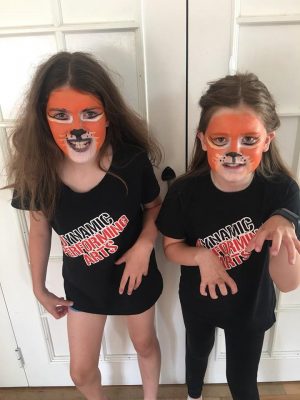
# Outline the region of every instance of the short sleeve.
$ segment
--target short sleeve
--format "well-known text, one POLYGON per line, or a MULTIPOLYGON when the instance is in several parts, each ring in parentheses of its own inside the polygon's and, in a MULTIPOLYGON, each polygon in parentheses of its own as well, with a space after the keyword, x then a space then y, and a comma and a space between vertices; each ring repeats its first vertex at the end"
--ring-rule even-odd
POLYGON ((300 199, 299 186, 293 179, 289 178, 289 182, 282 186, 282 188, 280 192, 280 196, 278 196, 278 200, 279 202, 276 207, 277 208, 285 208, 297 214, 298 215, 300 215, 300 199))
POLYGON ((287 199, 286 202, 285 208, 286 208, 295 213, 298 215, 300 215, 300 196, 299 187, 297 183, 293 180, 292 180, 289 186, 287 199))
POLYGON ((24 198, 22 203, 20 196, 18 196, 18 194, 16 190, 14 190, 13 193, 13 197, 11 202, 11 206, 17 209, 24 210, 29 210, 30 208, 30 203, 28 195, 25 199, 24 198))
POLYGON ((169 190, 163 202, 160 212, 156 221, 157 226, 159 231, 164 235, 176 239, 185 239, 186 237, 185 227, 183 222, 184 218, 183 208, 180 199, 180 193, 172 186, 169 190))
POLYGON ((40 211, 40 208, 38 203, 36 201, 34 209, 31 208, 30 202, 30 198, 29 194, 25 195, 22 202, 22 200, 21 198, 18 194, 16 190, 14 190, 13 193, 13 197, 11 202, 11 206, 17 209, 28 211, 40 211))
POLYGON ((142 161, 143 165, 142 166, 143 170, 142 177, 142 185, 141 200, 142 204, 146 204, 152 201, 159 195, 160 191, 160 187, 157 181, 156 177, 154 173, 153 167, 149 159, 145 153, 142 156, 142 161))

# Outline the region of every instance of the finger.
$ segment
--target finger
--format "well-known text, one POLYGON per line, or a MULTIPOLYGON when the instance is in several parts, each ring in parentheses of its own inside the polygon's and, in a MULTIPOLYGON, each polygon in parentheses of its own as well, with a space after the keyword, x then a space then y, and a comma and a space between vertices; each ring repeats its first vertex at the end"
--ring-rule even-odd
POLYGON ((270 248, 270 254, 274 256, 276 256, 278 253, 280 249, 282 241, 282 234, 279 232, 275 232, 272 238, 272 244, 270 248))
POLYGON ((68 300, 63 299, 65 298, 60 298, 58 303, 57 306, 64 306, 68 307, 73 305, 74 303, 75 302, 68 300))
POLYGON ((255 246, 255 241, 256 237, 253 237, 250 241, 246 247, 246 249, 245 250, 250 253, 254 250, 255 246))
POLYGON ((142 277, 137 277, 136 280, 134 288, 135 291, 140 285, 142 280, 142 277))
POLYGON ((52 316, 56 319, 59 319, 60 318, 60 314, 55 308, 54 310, 50 312, 51 311, 49 311, 52 316))
POLYGON ((67 315, 68 311, 66 309, 60 316, 60 318, 65 317, 63 316, 67 315))
POLYGON ((215 284, 210 284, 209 286, 208 284, 209 293, 211 298, 213 299, 217 299, 218 297, 216 293, 216 291, 215 284))
POLYGON ((219 283, 218 286, 220 291, 223 296, 227 295, 228 293, 227 287, 226 287, 225 283, 219 283))
POLYGON ((123 255, 123 256, 116 261, 115 260, 115 265, 119 265, 125 262, 125 255, 123 255))
POLYGON ((68 307, 64 306, 57 306, 56 308, 57 314, 58 312, 59 317, 62 317, 66 315, 68 311, 68 307))
POLYGON ((288 256, 288 260, 290 264, 295 264, 296 260, 296 249, 294 243, 294 242, 291 238, 284 240, 284 244, 287 250, 288 256))
POLYGON ((202 283, 200 285, 200 294, 204 296, 207 296, 206 288, 206 284, 202 283))
MULTIPOLYGON (((253 248, 256 252, 260 252, 267 237, 267 232, 264 230, 258 230, 254 239, 253 248)), ((246 251, 248 251, 247 248, 246 251)))
POLYGON ((224 280, 226 284, 230 289, 232 294, 236 294, 238 291, 237 285, 236 284, 234 280, 228 275, 227 276, 224 280))
POLYGON ((129 295, 131 295, 134 289, 136 281, 136 278, 134 277, 130 277, 128 286, 127 293, 129 295))
POLYGON ((295 238, 293 239, 296 250, 300 255, 300 241, 297 239, 295 238))
POLYGON ((124 273, 121 280, 119 290, 119 294, 123 294, 124 292, 125 287, 129 277, 128 275, 124 273))

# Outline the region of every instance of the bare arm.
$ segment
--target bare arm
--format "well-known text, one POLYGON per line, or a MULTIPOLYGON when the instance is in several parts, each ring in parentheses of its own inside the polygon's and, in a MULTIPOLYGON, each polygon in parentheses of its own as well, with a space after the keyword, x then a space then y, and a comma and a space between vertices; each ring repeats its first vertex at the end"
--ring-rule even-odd
POLYGON ((165 236, 163 245, 166 256, 170 261, 187 266, 198 266, 201 275, 200 294, 207 297, 207 288, 212 299, 218 298, 216 291, 216 286, 218 286, 222 295, 227 295, 228 291, 226 285, 231 289, 232 294, 237 293, 237 287, 234 281, 227 273, 217 256, 210 250, 203 247, 197 247, 189 246, 182 240, 175 239, 165 236))
POLYGON ((131 294, 133 290, 137 289, 142 281, 142 277, 147 275, 149 263, 149 259, 158 233, 155 223, 155 221, 159 212, 161 204, 161 200, 159 196, 151 202, 144 205, 143 226, 142 230, 137 240, 133 246, 114 263, 118 265, 125 262, 126 264, 120 284, 119 293, 122 294, 128 281, 128 285, 127 294, 131 294))
POLYGON ((161 200, 159 196, 151 202, 144 205, 143 222, 143 228, 138 238, 138 242, 143 242, 143 245, 148 247, 151 253, 155 243, 157 237, 158 231, 155 222, 156 219, 160 210, 161 204, 161 200))
POLYGON ((45 218, 41 212, 30 212, 29 249, 30 263, 33 287, 34 294, 38 297, 42 293, 46 291, 45 284, 48 260, 50 251, 51 241, 51 228, 48 223, 47 219, 45 218))
POLYGON ((33 289, 35 295, 39 301, 45 308, 50 313, 56 318, 60 318, 66 314, 68 306, 72 305, 74 303, 59 298, 48 291, 45 285, 48 262, 51 244, 51 228, 45 216, 40 212, 31 212, 30 215, 29 249, 30 264, 31 270, 33 289))

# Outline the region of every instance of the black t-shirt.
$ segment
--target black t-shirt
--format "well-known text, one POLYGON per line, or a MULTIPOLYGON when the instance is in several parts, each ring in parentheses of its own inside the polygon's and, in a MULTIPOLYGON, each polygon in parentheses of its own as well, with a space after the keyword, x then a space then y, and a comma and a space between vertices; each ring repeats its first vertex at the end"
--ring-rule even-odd
POLYGON ((203 246, 212 250, 219 258, 229 274, 235 281, 238 287, 238 293, 234 295, 230 293, 226 296, 221 295, 216 299, 212 299, 208 296, 202 296, 199 291, 200 283, 200 272, 197 266, 181 266, 181 275, 179 292, 182 308, 196 310, 201 317, 223 328, 234 325, 241 325, 258 329, 268 329, 274 322, 275 293, 273 283, 270 277, 268 268, 269 260, 268 243, 265 243, 260 253, 252 252, 250 256, 245 250, 247 245, 259 227, 268 219, 272 212, 279 208, 286 208, 298 214, 300 208, 298 184, 290 178, 281 175, 268 180, 256 174, 251 183, 246 189, 238 192, 222 192, 215 187, 211 180, 210 173, 203 176, 186 177, 174 183, 167 194, 157 221, 158 229, 166 236, 177 239, 183 239, 189 246, 203 246))
MULTIPOLYGON (((121 296, 118 291, 125 264, 119 265, 114 264, 136 241, 142 229, 143 217, 142 205, 152 201, 158 196, 160 189, 154 174, 152 166, 145 152, 131 146, 127 146, 114 155, 111 167, 101 182, 89 191, 84 193, 75 192, 62 183, 55 214, 50 224, 60 237, 63 251, 63 273, 65 290, 67 299, 74 301, 74 308, 81 311, 110 315, 123 315, 140 313, 148 309, 156 302, 162 291, 162 278, 156 263, 154 251, 152 252, 147 276, 143 277, 141 285, 130 296, 125 293, 121 296)), ((21 208, 19 202, 13 200, 12 205, 17 208, 21 208)))

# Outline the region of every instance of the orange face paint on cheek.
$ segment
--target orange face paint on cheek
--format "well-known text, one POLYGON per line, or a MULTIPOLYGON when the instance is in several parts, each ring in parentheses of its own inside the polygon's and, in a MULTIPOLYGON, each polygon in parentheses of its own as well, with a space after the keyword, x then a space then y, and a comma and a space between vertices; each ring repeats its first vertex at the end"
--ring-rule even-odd
POLYGON ((94 96, 88 93, 83 93, 69 87, 63 87, 53 91, 50 94, 46 109, 48 123, 54 139, 59 148, 67 155, 74 151, 80 153, 88 150, 92 143, 98 152, 105 139, 106 135, 107 120, 104 112, 104 108, 102 102, 94 96))
POLYGON ((69 131, 65 126, 59 125, 55 122, 47 120, 53 137, 58 147, 66 154, 67 154, 67 141, 66 141, 68 134, 69 131))

